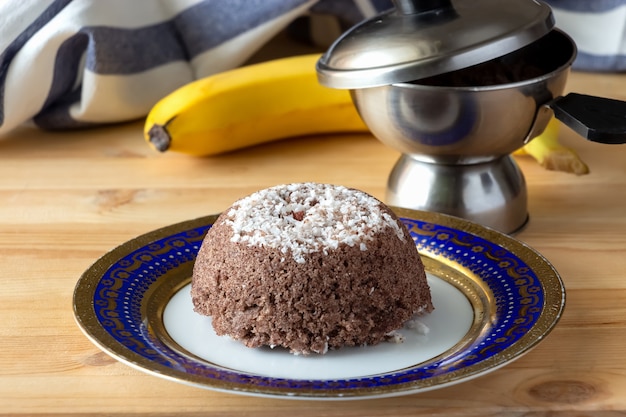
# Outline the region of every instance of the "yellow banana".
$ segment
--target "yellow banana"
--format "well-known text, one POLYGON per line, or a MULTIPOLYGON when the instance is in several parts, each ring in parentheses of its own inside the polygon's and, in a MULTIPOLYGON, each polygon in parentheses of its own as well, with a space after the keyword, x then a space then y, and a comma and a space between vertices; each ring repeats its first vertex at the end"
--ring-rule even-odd
POLYGON ((158 151, 169 150, 199 156, 212 155, 275 140, 298 136, 338 132, 360 132, 367 131, 352 102, 348 91, 328 88, 319 84, 316 77, 315 65, 320 55, 312 54, 273 60, 226 71, 194 81, 176 90, 155 104, 147 116, 144 131, 145 138, 158 151))
POLYGON ((528 155, 534 158, 540 165, 546 169, 571 173, 578 175, 584 175, 589 173, 589 168, 585 163, 573 149, 564 146, 558 141, 558 136, 560 124, 554 117, 549 123, 543 133, 532 140, 514 153, 514 155, 528 155))

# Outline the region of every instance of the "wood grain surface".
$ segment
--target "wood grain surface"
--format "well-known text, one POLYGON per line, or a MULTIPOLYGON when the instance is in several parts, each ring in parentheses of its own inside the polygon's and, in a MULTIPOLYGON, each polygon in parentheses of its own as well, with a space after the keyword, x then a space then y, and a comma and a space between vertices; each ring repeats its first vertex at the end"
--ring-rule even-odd
MULTIPOLYGON (((386 178, 399 155, 367 134, 296 138, 209 158, 193 158, 176 154, 157 154, 142 139, 142 122, 71 132, 44 132, 25 126, 0 140, 0 415, 183 416, 239 415, 258 416, 398 416, 421 415, 469 416, 626 416, 626 146, 611 146, 588 143, 563 127, 561 141, 576 149, 591 169, 590 175, 580 176, 545 170, 528 157, 517 158, 528 183, 531 223, 516 237, 541 252, 560 272, 567 288, 567 308, 557 328, 529 354, 492 373, 458 385, 414 395, 386 399, 337 402, 292 401, 239 396, 196 388, 148 375, 108 357, 84 336, 72 318, 72 292, 81 273, 106 251, 140 234, 165 225, 221 211, 238 198, 263 187, 294 181, 332 182, 360 188, 384 200, 386 178)), ((626 75, 572 73, 567 90, 626 100, 626 75)))

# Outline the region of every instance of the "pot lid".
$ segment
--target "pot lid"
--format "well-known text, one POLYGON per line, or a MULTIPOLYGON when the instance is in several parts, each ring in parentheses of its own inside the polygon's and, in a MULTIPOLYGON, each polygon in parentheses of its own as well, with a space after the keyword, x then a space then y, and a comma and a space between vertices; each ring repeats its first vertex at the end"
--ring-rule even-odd
POLYGON ((317 63, 317 72, 320 83, 329 87, 343 89, 364 88, 412 81, 472 66, 507 54, 531 43, 548 33, 554 27, 554 19, 550 6, 535 0, 393 0, 396 7, 355 26, 339 37, 317 63))

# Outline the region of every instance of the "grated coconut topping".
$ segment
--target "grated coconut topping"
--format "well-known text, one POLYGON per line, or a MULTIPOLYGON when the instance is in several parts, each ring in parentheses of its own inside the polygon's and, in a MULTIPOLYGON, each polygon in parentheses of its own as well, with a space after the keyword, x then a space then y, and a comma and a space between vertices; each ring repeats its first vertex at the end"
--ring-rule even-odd
POLYGON ((367 242, 373 240, 376 235, 386 228, 392 228, 400 240, 404 241, 405 237, 397 221, 388 213, 377 199, 363 192, 336 185, 312 183, 298 183, 276 186, 259 191, 236 202, 227 214, 226 222, 233 230, 231 241, 278 249, 285 255, 290 254, 297 263, 305 263, 307 254, 322 251, 326 255, 329 249, 336 249, 341 244, 352 246, 358 245, 362 251, 367 250, 367 242))

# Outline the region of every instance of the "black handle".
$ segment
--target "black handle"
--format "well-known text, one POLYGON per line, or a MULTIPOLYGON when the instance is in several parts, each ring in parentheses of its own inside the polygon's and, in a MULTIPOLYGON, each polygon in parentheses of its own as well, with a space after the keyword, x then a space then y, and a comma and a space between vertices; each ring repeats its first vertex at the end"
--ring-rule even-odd
POLYGON ((591 141, 607 144, 626 144, 626 102, 617 100, 574 93, 570 93, 563 97, 558 97, 547 104, 553 111, 556 118, 582 136, 591 141))

